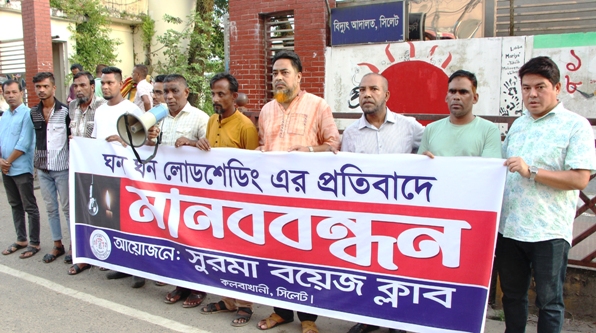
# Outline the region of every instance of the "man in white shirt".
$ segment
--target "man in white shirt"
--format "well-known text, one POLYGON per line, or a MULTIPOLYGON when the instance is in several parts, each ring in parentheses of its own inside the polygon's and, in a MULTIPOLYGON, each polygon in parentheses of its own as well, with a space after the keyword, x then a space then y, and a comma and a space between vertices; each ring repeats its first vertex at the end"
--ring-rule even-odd
POLYGON ((346 128, 342 137, 341 151, 370 154, 405 153, 417 152, 425 128, 413 118, 394 113, 387 108, 386 103, 390 96, 387 79, 378 74, 372 73, 364 76, 361 81, 359 89, 360 104, 363 114, 361 118, 346 128))
POLYGON ((132 74, 132 80, 136 86, 136 93, 134 99, 134 104, 138 106, 142 111, 149 111, 152 107, 152 102, 151 93, 154 87, 146 80, 148 72, 148 68, 144 65, 140 64, 134 67, 132 74))
POLYGON ((101 80, 103 97, 108 101, 97 109, 95 114, 93 131, 90 137, 101 139, 105 139, 109 142, 117 141, 126 146, 125 142, 118 136, 117 121, 120 115, 128 112, 140 117, 144 112, 134 104, 123 98, 120 92, 122 84, 122 73, 120 69, 116 67, 107 67, 102 70, 102 76, 101 80))
MULTIPOLYGON (((363 114, 361 118, 346 128, 343 134, 341 146, 341 151, 369 154, 391 154, 416 152, 421 143, 424 127, 412 117, 406 117, 392 112, 387 108, 386 103, 390 96, 387 79, 379 74, 371 73, 364 76, 361 80, 359 88, 359 101, 363 114)), ((365 333, 379 330, 379 326, 359 323, 350 328, 349 333, 365 333)), ((405 331, 390 329, 390 333, 402 333, 405 331)))

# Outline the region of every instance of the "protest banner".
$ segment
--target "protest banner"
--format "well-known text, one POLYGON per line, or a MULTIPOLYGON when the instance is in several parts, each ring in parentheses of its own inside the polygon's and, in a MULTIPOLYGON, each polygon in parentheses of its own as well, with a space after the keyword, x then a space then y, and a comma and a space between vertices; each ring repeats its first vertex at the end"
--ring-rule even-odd
MULTIPOLYGON (((502 160, 471 157, 438 157, 434 159, 414 154, 372 155, 341 153, 262 152, 223 148, 204 152, 192 147, 160 147, 156 159, 144 165, 137 162, 130 149, 100 140, 74 138, 70 144, 71 164, 70 172, 72 228, 74 261, 92 264, 156 280, 220 295, 342 319, 420 332, 479 332, 483 330, 498 222, 506 171, 502 160)), ((151 148, 141 147, 140 156, 149 156, 151 148)))

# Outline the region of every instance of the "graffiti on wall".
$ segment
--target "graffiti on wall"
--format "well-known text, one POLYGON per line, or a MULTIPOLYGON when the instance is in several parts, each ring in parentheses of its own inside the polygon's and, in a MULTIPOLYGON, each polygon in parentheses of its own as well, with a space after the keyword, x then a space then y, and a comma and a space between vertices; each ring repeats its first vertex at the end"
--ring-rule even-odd
POLYGON ((559 98, 567 108, 589 118, 596 118, 596 33, 579 33, 573 34, 469 39, 364 45, 327 48, 325 97, 334 112, 347 112, 360 111, 358 104, 358 87, 361 77, 370 72, 379 73, 388 79, 390 94, 388 108, 397 113, 416 113, 447 114, 448 110, 445 101, 448 77, 458 69, 464 69, 477 74, 479 99, 474 108, 474 114, 494 116, 516 116, 522 114, 523 102, 518 74, 519 68, 532 57, 543 55, 551 57, 557 64, 561 73, 561 91, 559 98))

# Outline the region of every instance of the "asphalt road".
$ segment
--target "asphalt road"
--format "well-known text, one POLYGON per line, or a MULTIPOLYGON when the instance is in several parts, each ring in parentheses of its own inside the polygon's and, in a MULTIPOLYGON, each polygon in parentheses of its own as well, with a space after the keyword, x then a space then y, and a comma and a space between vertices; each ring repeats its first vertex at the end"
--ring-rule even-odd
MULTIPOLYGON (((171 305, 163 302, 166 293, 174 287, 170 286, 158 287, 150 281, 140 289, 131 289, 131 278, 116 280, 106 280, 106 273, 95 267, 74 276, 66 275, 69 265, 63 264, 63 257, 48 265, 42 261, 42 256, 51 249, 52 244, 44 204, 37 189, 36 196, 41 214, 41 230, 42 250, 30 259, 19 259, 18 252, 7 256, 0 255, 0 291, 2 300, 0 304, 0 332, 187 332, 210 333, 228 332, 237 333, 259 332, 255 326, 258 320, 268 316, 272 311, 271 306, 255 305, 253 318, 247 326, 237 328, 229 326, 234 314, 224 313, 209 315, 201 315, 198 308, 184 309, 180 303, 171 305)), ((11 213, 2 184, 0 188, 0 248, 4 249, 16 239, 11 213)), ((353 322, 321 317, 316 321, 321 332, 344 333, 352 326, 353 322)), ((565 332, 596 332, 596 324, 572 322, 566 325, 565 332)), ((274 333, 301 333, 299 321, 268 331, 274 333)), ((504 332, 504 323, 498 320, 486 319, 486 332, 504 332)), ((209 295, 205 303, 219 301, 219 295, 209 295)), ((534 320, 528 322, 528 332, 536 331, 534 320)), ((498 317, 498 313, 490 310, 488 316, 498 317)), ((69 244, 67 232, 63 243, 69 244)), ((387 328, 376 331, 386 333, 387 328)), ((63 219, 63 230, 67 229, 63 219)))

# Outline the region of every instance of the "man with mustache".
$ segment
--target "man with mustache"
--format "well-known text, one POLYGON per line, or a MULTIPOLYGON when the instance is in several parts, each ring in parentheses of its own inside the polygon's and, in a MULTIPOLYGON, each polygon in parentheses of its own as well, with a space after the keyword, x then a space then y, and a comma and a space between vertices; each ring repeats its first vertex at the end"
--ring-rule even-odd
POLYGON ((23 104, 23 87, 18 81, 8 80, 3 83, 3 95, 10 108, 4 113, 0 125, 0 166, 2 173, 2 179, 6 193, 7 199, 11 208, 14 226, 17 236, 17 240, 1 253, 5 255, 11 254, 25 247, 25 252, 21 254, 21 258, 28 258, 39 251, 40 245, 40 216, 34 192, 33 162, 34 152, 34 131, 29 108, 23 104), (27 239, 27 226, 25 222, 25 212, 28 216, 29 243, 27 239))
MULTIPOLYGON (((250 119, 236 109, 235 101, 238 96, 238 83, 235 77, 227 73, 218 73, 210 80, 211 94, 215 114, 210 117, 207 127, 207 133, 206 138, 201 138, 197 143, 197 147, 202 150, 208 151, 213 147, 224 147, 246 149, 254 150, 258 145, 258 133, 256 128, 250 119)), ((200 314, 211 314, 221 312, 227 312, 236 311, 236 315, 230 325, 237 327, 246 325, 249 321, 252 315, 252 302, 245 301, 228 297, 224 297, 218 303, 211 303, 201 309, 200 314)))
MULTIPOLYGON (((90 138, 94 127, 94 118, 96 110, 102 105, 106 103, 106 100, 95 95, 95 81, 92 74, 86 71, 76 73, 72 84, 75 94, 75 99, 69 103, 69 113, 72 120, 70 124, 71 133, 71 137, 76 136, 90 138)), ((80 263, 71 266, 68 271, 68 275, 75 275, 82 271, 90 268, 90 264, 80 263)), ((72 264, 72 257, 70 249, 64 260, 65 263, 72 264)))
POLYGON ((501 158, 501 143, 499 130, 496 124, 475 116, 472 111, 473 105, 477 103, 479 96, 477 92, 477 79, 473 73, 463 70, 459 70, 450 75, 446 99, 450 112, 448 117, 434 122, 426 126, 418 153, 434 158, 434 156, 475 156, 501 158))
POLYGON ((38 170, 38 178, 43 199, 46 205, 51 232, 54 243, 52 251, 44 256, 43 261, 48 264, 66 252, 62 241, 62 234, 59 210, 59 204, 62 209, 68 226, 70 222, 69 215, 69 153, 70 119, 68 107, 55 98, 56 89, 54 75, 49 72, 40 72, 33 77, 35 91, 40 100, 39 104, 31 109, 31 117, 36 135, 36 149, 34 157, 34 165, 38 170))
MULTIPOLYGON (((333 118, 330 106, 321 98, 300 89, 300 83, 302 76, 302 67, 300 59, 296 53, 284 50, 277 53, 272 60, 273 87, 275 94, 273 100, 264 105, 259 116, 259 151, 287 151, 320 152, 331 151, 335 153, 339 150, 339 133, 333 118)), ((257 327, 263 331, 280 325, 289 323, 294 320, 294 313, 290 310, 275 307, 273 314, 258 323, 257 327)), ((298 317, 302 323, 303 333, 318 333, 315 322, 317 315, 298 312, 298 317)))
MULTIPOLYGON (((415 152, 419 147, 424 130, 423 126, 412 117, 407 117, 392 112, 387 108, 386 103, 390 96, 387 79, 380 74, 369 73, 362 78, 359 87, 359 101, 363 114, 361 118, 345 129, 342 139, 341 150, 348 152, 370 154, 401 154, 415 152)), ((380 328, 374 325, 359 323, 349 329, 348 333, 359 333, 375 331, 380 328)), ((401 333, 405 331, 390 329, 389 333, 401 333)))
MULTIPOLYGON (((148 130, 148 145, 154 145, 153 141, 161 132, 161 144, 169 146, 181 147, 182 146, 195 146, 200 139, 205 137, 207 124, 209 120, 209 116, 201 110, 190 105, 188 98, 190 91, 185 77, 179 74, 170 74, 165 76, 163 83, 163 88, 164 98, 168 108, 168 113, 159 125, 153 126, 148 130)), ((205 292, 190 289, 182 287, 177 287, 166 295, 164 302, 168 304, 177 303, 180 299, 185 298, 183 305, 184 308, 192 308, 200 305, 206 296, 205 292)))

